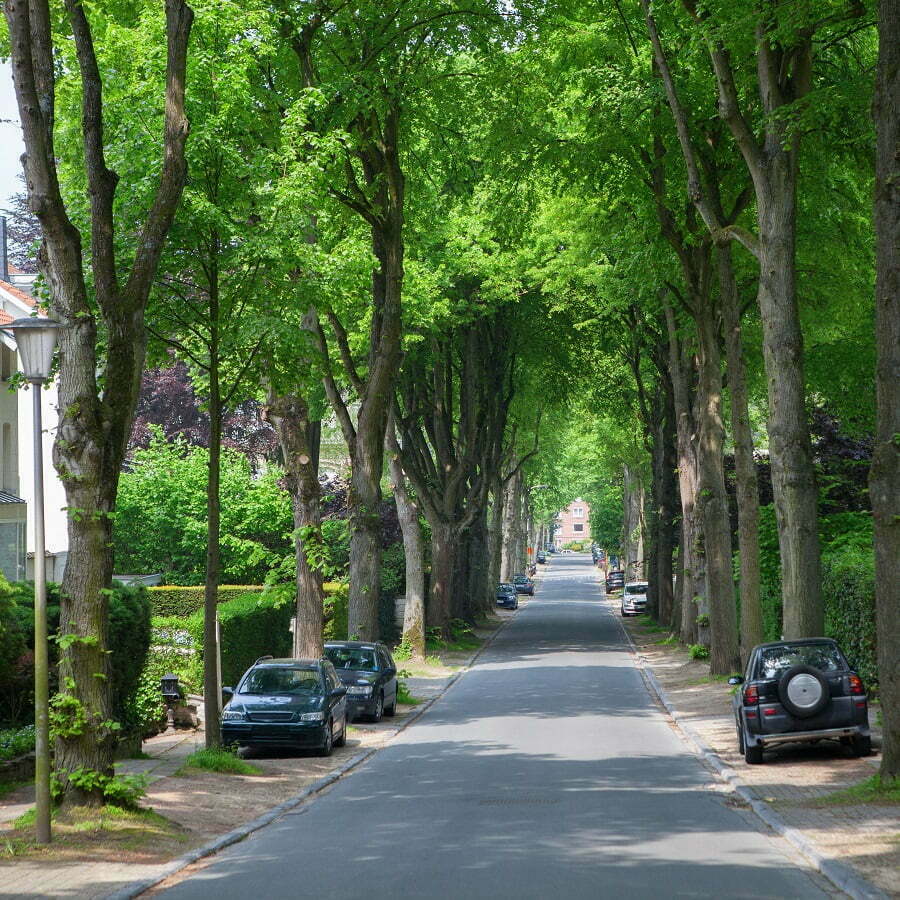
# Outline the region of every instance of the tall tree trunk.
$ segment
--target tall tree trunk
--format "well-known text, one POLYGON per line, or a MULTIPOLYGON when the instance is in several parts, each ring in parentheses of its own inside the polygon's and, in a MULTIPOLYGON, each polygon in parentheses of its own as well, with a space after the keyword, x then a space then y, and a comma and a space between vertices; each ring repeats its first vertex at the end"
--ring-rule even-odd
POLYGON ((738 542, 740 561, 740 635, 742 660, 746 660, 751 649, 764 640, 760 594, 759 494, 752 433, 750 425, 747 381, 741 329, 741 304, 733 267, 731 243, 717 246, 717 257, 720 291, 720 302, 725 333, 726 363, 731 408, 732 434, 735 450, 736 497, 738 521, 738 542))
POLYGON ((768 425, 772 479, 782 570, 783 628, 785 639, 819 636, 824 633, 824 610, 821 589, 820 549, 817 525, 818 494, 807 422, 802 332, 800 325, 795 286, 796 154, 779 152, 769 161, 765 188, 756 192, 760 233, 760 277, 758 295, 763 331, 763 349, 767 375, 769 418, 768 425))
POLYGON ((696 611, 695 598, 698 592, 699 558, 702 542, 698 525, 699 514, 695 507, 698 482, 693 438, 694 426, 689 382, 673 311, 666 305, 665 313, 669 343, 669 362, 676 420, 678 481, 681 504, 681 533, 679 595, 677 603, 681 617, 675 624, 684 643, 693 643, 696 637, 696 611))
MULTIPOLYGON (((80 770, 111 776, 116 733, 110 726, 113 715, 108 650, 108 595, 113 569, 112 528, 119 478, 138 396, 146 348, 144 313, 163 247, 181 197, 186 176, 185 147, 188 129, 184 106, 187 50, 194 13, 180 0, 166 0, 166 73, 164 146, 157 187, 129 267, 120 267, 115 238, 114 204, 118 175, 107 168, 104 152, 104 114, 102 83, 88 14, 80 3, 66 9, 81 76, 82 123, 81 138, 90 205, 92 296, 89 301, 80 231, 73 225, 61 195, 54 144, 55 68, 51 7, 47 0, 10 0, 4 4, 14 85, 25 147, 23 159, 29 207, 40 221, 43 240, 38 262, 50 289, 52 314, 67 327, 60 335, 59 420, 53 458, 66 492, 69 555, 61 591, 60 630, 64 640, 60 653, 60 690, 84 718, 71 733, 56 738, 55 768, 66 802, 103 802, 101 783, 89 791, 75 787, 68 774, 80 770)), ((144 170, 139 177, 145 181, 153 174, 144 170)), ((128 232, 136 231, 133 217, 128 232)))
POLYGON ((315 558, 323 546, 320 500, 321 490, 318 478, 321 421, 311 421, 306 400, 298 394, 278 395, 269 390, 264 416, 274 427, 284 459, 285 484, 292 501, 296 566, 296 615, 293 646, 295 658, 320 658, 323 652, 324 595, 321 562, 315 558))
POLYGON ((486 601, 490 609, 494 610, 495 600, 494 594, 497 584, 502 580, 503 534, 503 517, 505 501, 505 491, 500 477, 496 477, 493 482, 491 490, 492 500, 490 512, 489 529, 490 553, 488 575, 489 581, 486 601))
POLYGON ((732 561, 731 533, 724 474, 721 367, 717 330, 711 304, 706 304, 696 319, 700 348, 700 360, 697 396, 699 432, 698 436, 699 508, 702 519, 706 553, 710 638, 710 665, 712 674, 725 674, 739 670, 740 665, 732 561))
POLYGON ((436 518, 431 521, 431 594, 427 612, 427 621, 429 628, 439 628, 443 637, 449 637, 449 632, 454 584, 457 533, 451 524, 436 518))
POLYGON ((624 470, 624 480, 623 497, 625 514, 623 532, 624 569, 626 582, 643 580, 644 566, 644 488, 640 473, 626 463, 624 470))
POLYGON ((881 778, 900 777, 900 437, 900 259, 900 40, 900 0, 879 0, 879 55, 873 111, 877 134, 874 215, 876 235, 877 275, 876 279, 877 419, 875 447, 870 475, 870 489, 874 521, 876 606, 879 684, 884 720, 881 778))
POLYGON ((654 589, 655 615, 658 621, 667 625, 671 622, 674 602, 673 589, 673 555, 677 538, 675 524, 677 496, 675 446, 674 404, 670 378, 660 373, 660 379, 663 383, 659 385, 653 436, 654 500, 654 560, 650 580, 654 589))
POLYGON ((217 618, 218 591, 221 566, 220 543, 220 495, 222 410, 217 353, 217 314, 211 310, 211 327, 208 414, 210 420, 207 495, 207 545, 204 596, 204 700, 205 742, 207 749, 221 746, 221 732, 219 726, 221 715, 221 704, 217 618))
POLYGON ((468 587, 466 595, 469 618, 474 621, 485 616, 489 609, 485 601, 493 591, 489 578, 489 536, 487 520, 487 510, 482 507, 469 529, 469 554, 468 587))
POLYGON ((518 471, 505 483, 503 497, 502 550, 500 581, 509 582, 517 571, 521 506, 521 475, 518 471))
POLYGON ((409 493, 400 460, 400 451, 392 425, 389 421, 387 439, 387 447, 389 455, 391 480, 404 544, 406 594, 402 640, 410 649, 413 659, 422 660, 425 656, 425 602, 424 543, 419 520, 419 510, 409 493))

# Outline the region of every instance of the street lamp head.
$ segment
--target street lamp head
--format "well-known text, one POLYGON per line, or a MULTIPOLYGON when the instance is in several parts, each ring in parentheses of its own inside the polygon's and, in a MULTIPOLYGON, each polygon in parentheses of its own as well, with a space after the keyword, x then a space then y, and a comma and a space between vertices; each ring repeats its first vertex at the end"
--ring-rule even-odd
POLYGON ((30 382, 39 384, 45 382, 49 377, 52 365, 53 354, 57 341, 58 331, 65 326, 53 320, 42 317, 23 317, 3 326, 4 330, 11 332, 16 341, 25 378, 30 382))

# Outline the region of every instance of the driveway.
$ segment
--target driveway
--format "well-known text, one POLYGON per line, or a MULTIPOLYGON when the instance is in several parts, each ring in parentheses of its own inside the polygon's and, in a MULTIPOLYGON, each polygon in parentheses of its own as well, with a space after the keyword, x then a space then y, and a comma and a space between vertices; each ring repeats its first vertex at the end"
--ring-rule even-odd
POLYGON ((527 603, 470 670, 420 719, 362 767, 311 802, 227 850, 164 893, 170 898, 370 898, 467 898, 729 897, 808 898, 834 895, 775 839, 762 833, 755 822, 692 755, 651 700, 623 640, 619 624, 601 602, 589 556, 554 557, 536 597, 527 603))

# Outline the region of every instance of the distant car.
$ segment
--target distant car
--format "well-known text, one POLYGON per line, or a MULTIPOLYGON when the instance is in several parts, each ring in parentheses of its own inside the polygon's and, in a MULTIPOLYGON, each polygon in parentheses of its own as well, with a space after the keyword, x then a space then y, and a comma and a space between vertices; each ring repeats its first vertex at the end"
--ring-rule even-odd
POLYGON ((570 549, 568 548, 564 548, 559 551, 562 554, 571 554, 574 552, 570 549))
POLYGON ((347 705, 350 720, 364 716, 375 722, 381 721, 382 715, 393 716, 396 710, 398 685, 396 666, 386 646, 379 642, 334 641, 326 643, 324 650, 326 658, 333 664, 338 677, 347 688, 347 705))
POLYGON ((624 585, 621 603, 621 615, 625 617, 633 615, 637 615, 646 612, 648 583, 646 582, 632 582, 624 585))
POLYGON ((347 726, 346 699, 347 690, 339 679, 331 662, 326 659, 275 659, 268 657, 259 660, 245 672, 236 688, 223 687, 223 694, 231 696, 221 716, 221 731, 223 743, 248 748, 275 746, 316 749, 323 756, 329 756, 334 746, 341 746, 345 743, 347 726))
POLYGON ((534 583, 531 578, 524 575, 516 575, 513 579, 513 584, 517 593, 533 596, 534 594, 534 583))
POLYGON ((538 553, 536 557, 536 562, 541 565, 546 564, 546 555, 543 553, 538 553))
POLYGON ((555 554, 557 551, 555 547, 556 546, 550 545, 547 548, 547 553, 550 554, 555 554))
POLYGON ((733 697, 733 708, 739 748, 748 764, 762 764, 764 750, 788 742, 808 742, 831 739, 851 748, 858 757, 871 754, 871 737, 869 728, 866 689, 859 675, 852 669, 834 640, 822 638, 766 643, 755 647, 750 653, 744 676, 729 678, 729 684, 742 686, 733 697))
POLYGON ((500 583, 497 588, 496 595, 496 605, 506 608, 518 609, 518 597, 516 589, 514 585, 510 583, 500 583))
POLYGON ((606 590, 608 593, 620 590, 624 587, 624 571, 615 570, 608 572, 606 580, 606 590))

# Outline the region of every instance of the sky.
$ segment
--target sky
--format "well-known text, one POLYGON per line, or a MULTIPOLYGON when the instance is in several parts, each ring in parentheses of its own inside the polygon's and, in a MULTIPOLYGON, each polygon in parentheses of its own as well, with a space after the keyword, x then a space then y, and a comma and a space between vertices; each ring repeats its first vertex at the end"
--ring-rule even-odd
POLYGON ((21 171, 20 157, 24 150, 18 123, 18 114, 11 75, 11 68, 8 61, 0 61, 0 208, 4 208, 11 196, 24 188, 18 177, 21 171))

